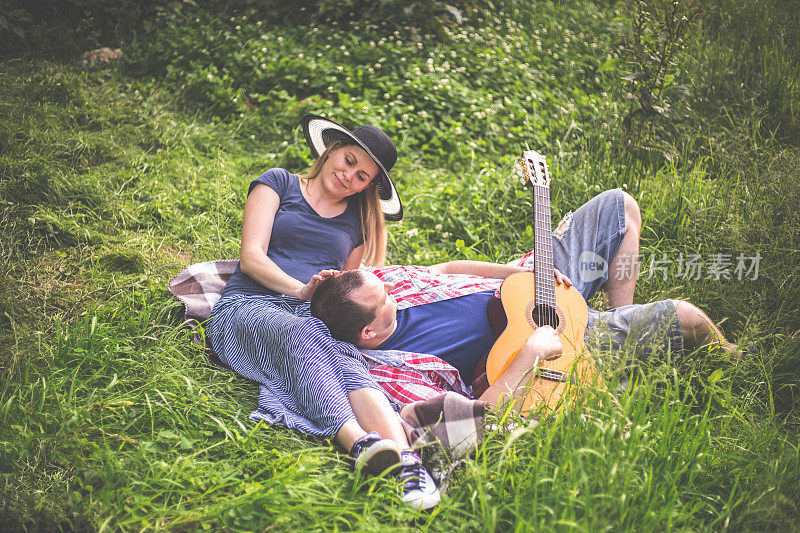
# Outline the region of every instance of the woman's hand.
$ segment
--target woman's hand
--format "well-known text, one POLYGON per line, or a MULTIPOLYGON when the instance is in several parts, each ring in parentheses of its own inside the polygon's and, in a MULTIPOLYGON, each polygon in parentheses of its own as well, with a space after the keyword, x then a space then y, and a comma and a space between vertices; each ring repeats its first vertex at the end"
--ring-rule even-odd
POLYGON ((573 285, 570 278, 561 273, 558 269, 554 268, 554 271, 557 285, 561 285, 562 283, 568 288, 573 285))
POLYGON ((301 287, 296 296, 301 299, 306 300, 310 300, 319 284, 326 279, 340 272, 337 270, 323 270, 312 276, 309 282, 302 287, 301 287))

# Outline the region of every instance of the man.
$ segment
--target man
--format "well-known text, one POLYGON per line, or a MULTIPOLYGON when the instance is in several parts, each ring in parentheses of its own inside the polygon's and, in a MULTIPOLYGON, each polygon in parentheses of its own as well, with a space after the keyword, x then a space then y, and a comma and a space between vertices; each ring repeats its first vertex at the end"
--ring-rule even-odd
MULTIPOLYGON (((312 313, 326 323, 334 336, 365 348, 394 349, 436 355, 456 367, 465 383, 471 384, 476 364, 494 342, 486 314, 486 304, 502 279, 515 272, 528 270, 530 254, 515 264, 504 265, 471 261, 456 261, 428 267, 388 267, 376 270, 383 282, 368 273, 345 274, 317 293, 312 303, 312 313), (445 285, 442 274, 466 274, 483 277, 445 285), (398 313, 391 299, 396 296, 401 300, 398 313), (387 282, 396 286, 393 296, 387 282)), ((618 189, 600 194, 566 217, 553 232, 554 265, 567 273, 568 278, 557 273, 557 282, 572 283, 587 301, 599 290, 604 290, 613 312, 590 312, 587 341, 616 351, 635 340, 641 356, 652 351, 665 342, 673 349, 716 342, 735 356, 738 348, 725 340, 721 332, 705 314, 692 304, 678 300, 669 300, 633 307, 641 219, 638 203, 628 194, 618 189), (603 267, 588 273, 581 270, 581 259, 587 253, 603 267)), ((514 390, 514 386, 538 360, 561 352, 560 340, 551 328, 538 328, 502 378, 481 396, 490 401, 514 390)))
MULTIPOLYGON (((392 283, 384 282, 372 273, 364 270, 342 272, 324 281, 317 289, 311 303, 311 314, 325 323, 334 338, 352 343, 362 349, 397 350, 435 355, 456 367, 466 383, 470 382, 474 368, 495 341, 486 314, 486 304, 493 291, 482 291, 433 303, 407 307, 398 311, 392 283)), ((736 346, 727 342, 721 332, 706 314, 689 302, 678 300, 665 300, 648 304, 624 306, 607 312, 591 311, 586 336, 589 345, 604 348, 619 349, 632 337, 641 356, 663 347, 678 352, 684 345, 690 348, 715 343, 733 355, 737 353, 736 346)), ((544 325, 532 333, 515 360, 497 382, 482 394, 480 399, 494 403, 506 396, 518 397, 529 379, 528 372, 537 362, 561 354, 561 341, 553 328, 544 325)), ((470 261, 457 261, 432 266, 427 269, 432 275, 453 274, 475 274, 502 279, 515 272, 522 271, 522 267, 470 261)), ((557 283, 571 284, 569 279, 557 272, 557 283)))

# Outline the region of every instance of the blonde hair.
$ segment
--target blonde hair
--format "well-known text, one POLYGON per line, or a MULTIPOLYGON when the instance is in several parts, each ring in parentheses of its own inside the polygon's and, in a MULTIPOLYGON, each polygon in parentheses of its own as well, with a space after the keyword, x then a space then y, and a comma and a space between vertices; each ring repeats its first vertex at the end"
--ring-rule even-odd
MULTIPOLYGON (((370 182, 366 189, 354 195, 358 205, 361 218, 362 237, 364 241, 364 252, 362 263, 368 266, 383 266, 385 262, 387 243, 387 233, 383 213, 381 209, 378 191, 378 179, 377 177, 370 182)), ((300 175, 300 179, 306 181, 315 179, 319 175, 326 160, 334 150, 352 144, 358 146, 357 144, 342 139, 329 145, 326 149, 317 159, 305 174, 300 175)))

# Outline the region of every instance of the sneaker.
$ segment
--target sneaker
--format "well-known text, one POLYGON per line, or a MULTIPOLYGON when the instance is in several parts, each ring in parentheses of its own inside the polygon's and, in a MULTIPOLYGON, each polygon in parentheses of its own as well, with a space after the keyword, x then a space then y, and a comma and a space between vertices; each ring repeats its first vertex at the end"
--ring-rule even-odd
POLYGON ((380 435, 376 432, 370 432, 358 439, 354 444, 350 451, 350 455, 354 461, 356 470, 363 468, 371 473, 378 474, 393 466, 400 464, 400 450, 398 445, 393 440, 387 439, 382 439, 380 435))
POLYGON ((440 499, 440 493, 433 479, 423 465, 418 455, 412 451, 403 451, 401 455, 402 459, 400 469, 399 478, 403 485, 402 492, 402 499, 408 504, 418 509, 427 509, 433 507, 439 503, 440 499))

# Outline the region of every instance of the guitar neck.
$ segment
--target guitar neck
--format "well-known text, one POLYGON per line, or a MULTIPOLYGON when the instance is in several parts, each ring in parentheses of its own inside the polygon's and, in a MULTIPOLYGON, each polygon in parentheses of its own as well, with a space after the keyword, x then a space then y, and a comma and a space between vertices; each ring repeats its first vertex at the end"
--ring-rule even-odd
POLYGON ((555 285, 550 201, 549 187, 541 185, 533 185, 534 205, 534 260, 535 291, 534 295, 535 305, 555 306, 555 285))
POLYGON ((534 303, 537 308, 545 307, 554 308, 556 303, 555 298, 555 286, 551 218, 549 182, 550 178, 546 158, 537 152, 529 150, 524 152, 518 166, 521 181, 525 184, 530 184, 533 190, 534 248, 534 303))

